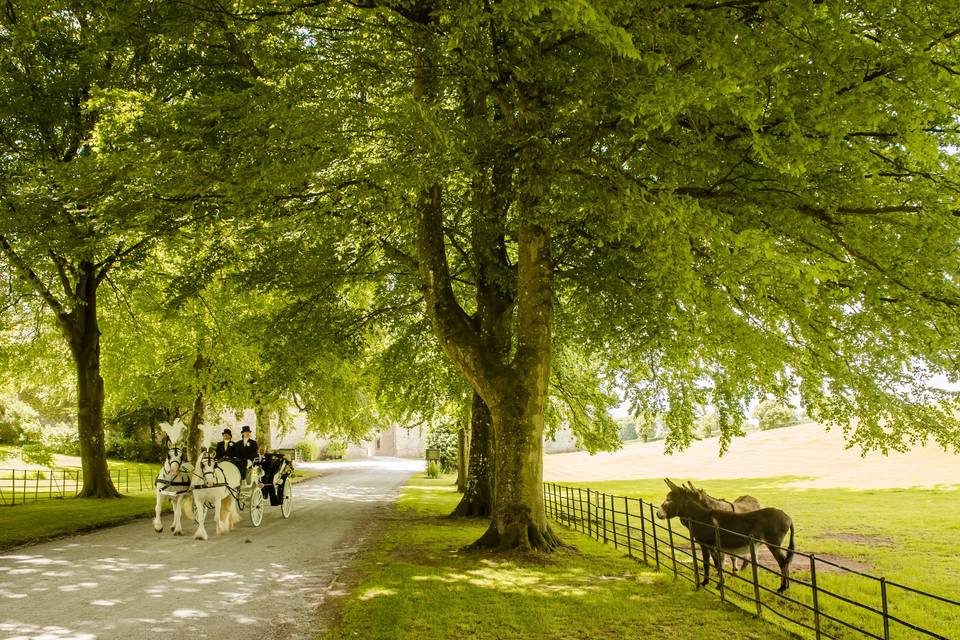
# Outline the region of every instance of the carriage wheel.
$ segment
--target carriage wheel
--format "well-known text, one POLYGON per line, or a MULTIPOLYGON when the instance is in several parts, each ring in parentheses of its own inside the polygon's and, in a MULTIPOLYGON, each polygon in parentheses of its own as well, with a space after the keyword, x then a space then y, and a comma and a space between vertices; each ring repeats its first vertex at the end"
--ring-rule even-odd
POLYGON ((281 512, 284 518, 289 518, 292 512, 292 485, 290 482, 289 478, 285 478, 282 487, 283 499, 281 505, 281 512))
POLYGON ((260 526, 263 518, 264 506, 264 501, 262 491, 255 486, 250 498, 250 511, 252 523, 256 527, 260 526))

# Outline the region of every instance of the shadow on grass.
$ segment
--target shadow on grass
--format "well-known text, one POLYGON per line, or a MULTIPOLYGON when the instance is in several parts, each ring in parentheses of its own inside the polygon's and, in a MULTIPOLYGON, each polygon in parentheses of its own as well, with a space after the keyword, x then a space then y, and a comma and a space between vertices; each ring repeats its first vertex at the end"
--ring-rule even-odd
POLYGON ((550 554, 498 554, 460 550, 484 534, 488 521, 447 517, 459 498, 451 487, 418 479, 404 490, 398 509, 376 548, 366 551, 356 566, 353 587, 335 603, 337 615, 320 637, 331 640, 353 638, 412 640, 465 637, 481 640, 505 638, 555 638, 589 640, 656 638, 666 640, 761 639, 790 637, 779 630, 692 590, 691 585, 645 568, 614 550, 563 528, 553 527, 564 542, 575 547, 550 554))

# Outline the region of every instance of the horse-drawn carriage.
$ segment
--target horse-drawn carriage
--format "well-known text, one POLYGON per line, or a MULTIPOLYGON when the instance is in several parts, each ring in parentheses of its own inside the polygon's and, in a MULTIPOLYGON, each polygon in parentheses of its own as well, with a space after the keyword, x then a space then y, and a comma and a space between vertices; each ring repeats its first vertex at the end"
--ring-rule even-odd
POLYGON ((160 506, 163 500, 170 499, 174 506, 174 531, 178 536, 182 529, 180 523, 181 509, 190 516, 190 510, 198 524, 194 537, 198 539, 208 539, 204 524, 207 510, 213 507, 218 534, 225 533, 240 521, 240 511, 248 510, 254 527, 258 527, 263 519, 265 501, 269 498, 271 506, 280 506, 283 518, 289 518, 292 512, 293 491, 291 486, 292 464, 283 453, 269 453, 259 456, 249 464, 245 474, 241 473, 238 462, 231 460, 217 460, 211 451, 201 453, 195 469, 184 460, 182 447, 170 446, 163 468, 157 477, 157 514, 153 524, 156 531, 162 531, 160 520, 160 506))
POLYGON ((289 518, 292 512, 293 492, 291 478, 293 471, 293 466, 290 460, 282 453, 266 453, 258 458, 259 466, 262 471, 260 483, 262 498, 269 499, 271 506, 280 506, 283 518, 289 518))

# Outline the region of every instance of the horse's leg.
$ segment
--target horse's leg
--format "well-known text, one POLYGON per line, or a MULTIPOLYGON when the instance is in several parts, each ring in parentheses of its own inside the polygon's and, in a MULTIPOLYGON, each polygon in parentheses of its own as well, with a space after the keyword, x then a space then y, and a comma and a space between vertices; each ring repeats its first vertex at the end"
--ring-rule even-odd
POLYGON ((718 576, 718 585, 722 578, 722 574, 724 570, 725 555, 722 549, 718 546, 716 546, 713 551, 714 555, 715 566, 717 570, 718 576))
POLYGON ((780 569, 781 575, 781 583, 778 589, 778 593, 782 593, 788 588, 788 578, 789 568, 786 562, 786 555, 779 547, 772 543, 766 541, 766 546, 776 561, 780 569))
POLYGON ((731 552, 729 555, 731 562, 731 569, 730 571, 731 575, 737 575, 738 571, 737 560, 738 562, 739 556, 735 553, 731 552))
POLYGON ((198 508, 197 520, 198 526, 194 535, 194 539, 208 540, 208 535, 205 530, 205 526, 204 526, 207 508, 205 502, 205 498, 201 497, 201 499, 197 502, 198 508))
POLYGON ((224 533, 222 524, 221 520, 222 502, 222 498, 219 497, 214 499, 214 511, 216 526, 216 533, 218 536, 224 533))
POLYGON ((172 500, 174 516, 173 524, 171 528, 175 536, 181 536, 182 532, 181 507, 183 499, 182 494, 179 494, 174 498, 172 500))
POLYGON ((703 580, 701 582, 701 586, 706 586, 709 582, 710 558, 712 554, 708 554, 708 550, 706 544, 701 544, 702 561, 704 572, 703 580))
POLYGON ((157 533, 162 533, 163 529, 161 518, 162 503, 164 497, 158 489, 156 492, 156 497, 155 516, 153 523, 154 528, 157 533))
POLYGON ((182 504, 182 515, 188 516, 190 520, 195 521, 196 519, 194 514, 193 509, 194 502, 192 492, 188 492, 184 497, 182 504))
POLYGON ((231 531, 237 523, 234 518, 235 506, 235 501, 232 495, 229 494, 222 499, 222 508, 224 531, 231 531))
POLYGON ((225 533, 229 532, 232 528, 232 523, 230 509, 230 504, 231 496, 228 494, 219 500, 221 521, 220 522, 221 530, 225 533))

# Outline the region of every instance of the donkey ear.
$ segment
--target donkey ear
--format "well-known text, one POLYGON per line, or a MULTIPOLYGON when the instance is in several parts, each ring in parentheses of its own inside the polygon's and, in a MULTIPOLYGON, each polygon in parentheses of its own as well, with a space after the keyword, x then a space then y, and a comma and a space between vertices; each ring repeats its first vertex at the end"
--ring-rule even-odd
POLYGON ((679 487, 667 478, 664 478, 664 480, 667 485, 670 489, 679 489, 679 487))

